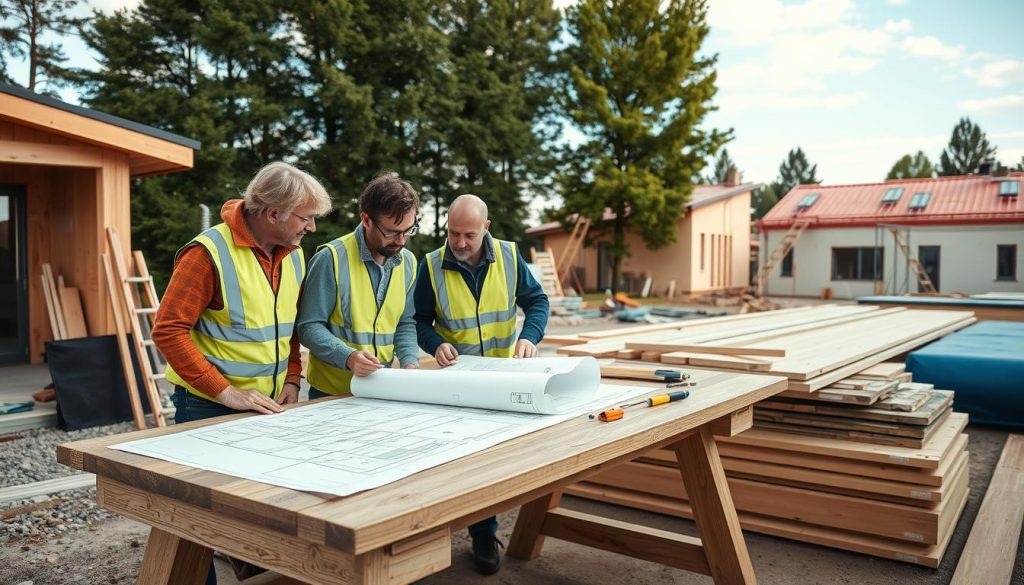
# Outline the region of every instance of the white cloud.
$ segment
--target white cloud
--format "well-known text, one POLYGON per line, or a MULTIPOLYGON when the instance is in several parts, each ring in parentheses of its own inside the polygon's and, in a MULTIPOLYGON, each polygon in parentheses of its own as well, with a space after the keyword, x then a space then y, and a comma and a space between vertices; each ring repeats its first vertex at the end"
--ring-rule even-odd
POLYGON ((1005 87, 1011 84, 1024 83, 1024 61, 1009 59, 1002 59, 986 63, 978 68, 968 68, 964 70, 964 74, 977 82, 980 86, 999 88, 1005 87))
POLYGON ((971 99, 965 100, 958 102, 958 106, 965 111, 972 112, 987 110, 1016 109, 1024 109, 1024 94, 1010 94, 991 98, 971 99))
POLYGON ((912 22, 908 19, 902 19, 900 20, 887 20, 883 26, 883 30, 888 33, 898 34, 903 33, 909 33, 912 29, 912 22))
POLYGON ((717 100, 721 109, 725 111, 736 112, 761 109, 772 110, 803 110, 815 108, 822 108, 832 110, 849 109, 861 103, 867 94, 861 91, 852 93, 824 95, 818 95, 807 93, 793 94, 789 93, 761 92, 739 92, 727 94, 717 100))
POLYGON ((855 5, 849 0, 809 0, 801 4, 786 5, 777 0, 716 0, 709 5, 708 22, 712 29, 724 33, 729 44, 736 46, 753 46, 767 44, 789 35, 830 29, 849 20, 855 11, 855 5))
POLYGON ((945 44, 934 36, 924 36, 922 37, 908 37, 902 41, 901 47, 909 53, 916 56, 927 57, 933 57, 948 60, 954 60, 962 56, 964 51, 962 46, 950 46, 945 44))

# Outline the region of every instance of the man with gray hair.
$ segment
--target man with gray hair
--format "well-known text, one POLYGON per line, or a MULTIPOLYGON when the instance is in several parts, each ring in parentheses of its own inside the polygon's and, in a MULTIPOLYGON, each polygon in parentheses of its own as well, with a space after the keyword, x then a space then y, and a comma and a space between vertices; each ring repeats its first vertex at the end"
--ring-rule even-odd
MULTIPOLYGON (((300 290, 305 273, 305 260, 299 244, 304 235, 316 230, 316 218, 331 211, 331 199, 320 183, 310 175, 281 161, 265 165, 250 182, 242 199, 228 200, 221 209, 222 223, 205 230, 177 252, 174 270, 161 302, 153 332, 153 340, 168 362, 166 379, 174 385, 175 423, 181 423, 249 410, 267 414, 282 411, 281 405, 297 402, 301 372, 298 337, 293 335, 300 290)), ((216 584, 216 577, 211 567, 206 584, 216 584)))
MULTIPOLYGON (((543 337, 548 318, 549 302, 540 284, 532 275, 513 242, 499 240, 490 236, 487 206, 478 196, 465 194, 456 198, 449 207, 447 226, 447 241, 442 247, 428 254, 420 266, 415 293, 415 319, 419 345, 443 367, 456 363, 458 355, 528 358, 536 356, 538 344, 543 337), (516 336, 516 306, 523 309, 525 317, 522 331, 516 336)), ((481 574, 494 574, 500 569, 496 516, 468 527, 473 543, 474 569, 481 574)))

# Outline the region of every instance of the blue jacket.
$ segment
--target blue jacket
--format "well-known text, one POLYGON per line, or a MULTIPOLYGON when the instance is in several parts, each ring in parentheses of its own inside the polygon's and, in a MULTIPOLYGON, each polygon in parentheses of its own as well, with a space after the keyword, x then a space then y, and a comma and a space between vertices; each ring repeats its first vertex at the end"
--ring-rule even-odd
MULTIPOLYGON (((549 313, 549 301, 540 284, 532 274, 521 254, 517 252, 517 280, 516 303, 525 313, 525 321, 518 339, 525 339, 536 345, 543 339, 549 313)), ((437 349, 445 341, 434 328, 436 298, 431 283, 427 265, 427 259, 423 259, 419 264, 414 298, 416 331, 420 348, 433 357, 437 349)), ((459 272, 478 302, 481 288, 490 265, 496 261, 494 246, 491 235, 486 232, 483 247, 483 262, 475 267, 459 261, 446 249, 442 264, 442 270, 453 270, 459 272)))

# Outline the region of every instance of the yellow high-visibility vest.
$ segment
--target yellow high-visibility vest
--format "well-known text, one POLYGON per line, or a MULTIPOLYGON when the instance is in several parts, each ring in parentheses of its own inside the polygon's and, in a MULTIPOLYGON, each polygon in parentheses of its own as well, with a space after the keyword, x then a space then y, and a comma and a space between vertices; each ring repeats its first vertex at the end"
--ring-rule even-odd
POLYGON ((460 354, 496 357, 513 357, 516 336, 517 249, 513 242, 492 239, 496 251, 495 260, 489 267, 483 283, 478 301, 460 273, 454 270, 444 270, 442 266, 447 244, 427 255, 428 270, 435 297, 435 319, 434 328, 447 342, 452 343, 460 354))
MULTIPOLYGON (((357 238, 353 232, 322 246, 330 251, 333 261, 338 293, 334 308, 326 326, 338 339, 353 349, 368 351, 377 357, 383 365, 389 366, 394 358, 394 335, 406 305, 408 295, 412 294, 416 271, 416 260, 412 253, 401 249, 402 261, 392 270, 386 294, 379 311, 376 305, 376 295, 367 268, 362 259, 357 238)), ((311 386, 327 394, 336 395, 349 394, 353 375, 351 371, 334 366, 310 353, 307 378, 311 386)))
MULTIPOLYGON (((252 248, 236 245, 229 226, 222 223, 204 231, 183 248, 198 244, 207 251, 216 270, 224 307, 218 310, 205 309, 190 333, 191 339, 199 350, 236 389, 256 391, 276 399, 285 381, 300 289, 305 273, 305 261, 301 250, 295 250, 282 260, 279 287, 276 295, 252 248)), ((187 383, 169 366, 166 371, 166 379, 201 397, 210 398, 187 383)))

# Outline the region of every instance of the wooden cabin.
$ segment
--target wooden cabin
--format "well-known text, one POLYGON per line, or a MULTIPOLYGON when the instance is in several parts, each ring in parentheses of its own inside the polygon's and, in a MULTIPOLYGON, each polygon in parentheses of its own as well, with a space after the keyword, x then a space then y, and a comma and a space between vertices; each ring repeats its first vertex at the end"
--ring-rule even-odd
POLYGON ((15 86, 0 84, 0 364, 41 363, 44 342, 51 337, 41 280, 41 264, 50 263, 68 286, 78 287, 89 334, 113 333, 113 325, 101 264, 107 226, 119 229, 126 258, 130 250, 130 185, 133 178, 190 170, 199 142, 144 125, 40 95, 15 86))

